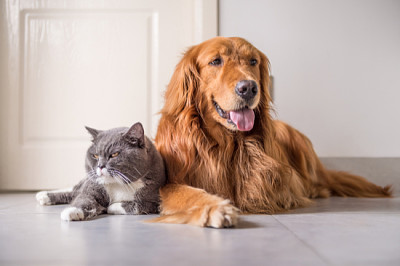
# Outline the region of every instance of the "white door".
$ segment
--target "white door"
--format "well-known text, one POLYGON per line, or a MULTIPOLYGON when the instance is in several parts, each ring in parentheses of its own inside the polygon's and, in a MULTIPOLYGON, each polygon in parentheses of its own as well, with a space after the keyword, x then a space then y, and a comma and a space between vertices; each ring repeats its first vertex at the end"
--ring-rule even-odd
POLYGON ((73 185, 84 177, 84 165, 85 151, 90 144, 85 125, 99 129, 105 129, 121 126, 129 126, 138 121, 143 123, 147 135, 154 137, 158 121, 157 113, 162 107, 163 93, 175 66, 186 47, 217 35, 217 0, 148 0, 144 1, 122 0, 22 0, 18 1, 6 0, 0 2, 0 171, 0 190, 29 190, 59 188, 73 185))

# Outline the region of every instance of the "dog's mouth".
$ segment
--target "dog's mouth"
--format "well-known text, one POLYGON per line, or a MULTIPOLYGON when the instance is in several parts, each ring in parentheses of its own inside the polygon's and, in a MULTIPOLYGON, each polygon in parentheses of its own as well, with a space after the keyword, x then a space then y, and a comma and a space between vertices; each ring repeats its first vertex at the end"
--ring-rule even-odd
POLYGON ((230 111, 226 111, 221 108, 218 104, 217 102, 213 101, 213 103, 217 112, 222 118, 226 119, 228 123, 234 126, 240 131, 250 131, 254 126, 254 122, 255 116, 254 111, 247 106, 245 106, 239 109, 230 111))

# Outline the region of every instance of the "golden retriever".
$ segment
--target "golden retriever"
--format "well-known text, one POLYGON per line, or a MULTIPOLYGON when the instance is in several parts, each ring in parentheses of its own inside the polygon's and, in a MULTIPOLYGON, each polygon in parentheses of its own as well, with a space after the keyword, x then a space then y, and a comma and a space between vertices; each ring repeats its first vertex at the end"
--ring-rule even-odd
POLYGON ((156 222, 183 223, 219 228, 237 225, 239 212, 257 214, 270 214, 309 205, 312 198, 325 197, 332 195, 358 197, 387 197, 391 195, 390 186, 380 187, 361 177, 346 173, 326 170, 314 152, 311 142, 303 134, 286 124, 271 118, 271 99, 268 88, 269 84, 269 62, 266 56, 251 44, 242 38, 232 38, 216 37, 189 49, 177 66, 166 91, 165 100, 155 142, 165 161, 167 169, 169 182, 161 191, 161 215, 156 222))

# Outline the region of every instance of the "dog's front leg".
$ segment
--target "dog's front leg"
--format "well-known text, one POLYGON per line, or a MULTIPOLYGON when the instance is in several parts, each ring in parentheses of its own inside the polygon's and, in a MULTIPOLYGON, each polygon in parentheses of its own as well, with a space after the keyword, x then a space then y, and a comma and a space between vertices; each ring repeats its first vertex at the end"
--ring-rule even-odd
POLYGON ((183 224, 190 224, 205 227, 223 228, 224 227, 232 227, 237 224, 240 210, 235 207, 227 200, 217 196, 209 194, 204 190, 185 185, 169 184, 160 190, 161 202, 161 217, 152 220, 151 222, 176 223, 183 224))

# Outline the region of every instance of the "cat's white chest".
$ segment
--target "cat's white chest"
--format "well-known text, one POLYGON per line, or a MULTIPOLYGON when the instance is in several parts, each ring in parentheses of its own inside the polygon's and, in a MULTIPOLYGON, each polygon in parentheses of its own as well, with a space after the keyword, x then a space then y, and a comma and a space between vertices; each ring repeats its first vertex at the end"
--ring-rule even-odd
POLYGON ((111 183, 104 185, 105 188, 110 198, 110 204, 127 201, 133 201, 137 192, 140 188, 144 187, 144 182, 140 180, 128 184, 112 183, 111 183))

